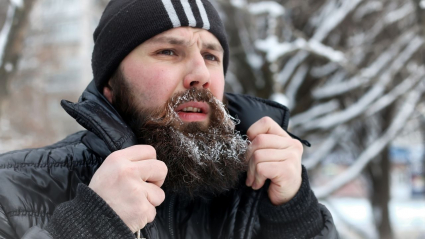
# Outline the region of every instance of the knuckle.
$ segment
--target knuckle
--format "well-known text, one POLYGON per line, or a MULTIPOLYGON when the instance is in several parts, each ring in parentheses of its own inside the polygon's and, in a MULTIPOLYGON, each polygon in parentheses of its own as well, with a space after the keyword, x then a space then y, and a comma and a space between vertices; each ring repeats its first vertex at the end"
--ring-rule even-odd
POLYGON ((255 170, 258 175, 264 175, 266 169, 265 168, 263 164, 258 164, 256 168, 256 170, 255 170))
POLYGON ((147 217, 146 215, 147 221, 147 222, 151 222, 154 221, 154 220, 156 216, 156 208, 152 206, 150 206, 150 208, 148 212, 147 213, 147 217))
POLYGON ((301 149, 301 153, 302 152, 304 148, 303 147, 302 143, 298 140, 296 140, 294 139, 295 142, 294 143, 295 148, 299 149, 300 151, 301 149))
POLYGON ((159 202, 162 203, 165 199, 165 194, 164 189, 163 191, 160 187, 158 193, 159 202))
POLYGON ((264 116, 266 117, 261 118, 261 122, 265 124, 269 124, 269 123, 273 122, 273 119, 268 116, 264 116))
POLYGON ((168 173, 168 168, 166 164, 162 161, 158 160, 158 166, 159 170, 163 172, 168 173))
POLYGON ((253 156, 252 154, 254 164, 258 164, 261 160, 263 158, 263 154, 261 150, 256 150, 253 154, 253 156))
POLYGON ((258 134, 260 135, 257 135, 253 142, 254 147, 255 146, 259 146, 263 144, 264 144, 265 140, 266 142, 267 135, 263 134, 258 134))
POLYGON ((155 154, 156 156, 156 150, 153 146, 149 145, 143 145, 143 150, 144 150, 149 153, 151 154, 155 154))

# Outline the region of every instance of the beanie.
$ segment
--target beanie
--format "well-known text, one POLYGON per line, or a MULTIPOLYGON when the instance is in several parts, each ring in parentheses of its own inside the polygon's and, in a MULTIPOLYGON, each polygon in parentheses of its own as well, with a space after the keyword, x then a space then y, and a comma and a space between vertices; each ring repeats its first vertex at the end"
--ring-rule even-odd
POLYGON ((219 41, 224 50, 223 67, 226 74, 229 58, 229 49, 223 24, 217 12, 208 0, 111 0, 105 9, 98 25, 94 33, 94 48, 92 56, 92 69, 97 89, 102 92, 105 85, 116 70, 123 59, 134 49, 145 41, 161 33, 170 29, 182 26, 188 26, 198 28, 202 28, 212 33, 219 41))

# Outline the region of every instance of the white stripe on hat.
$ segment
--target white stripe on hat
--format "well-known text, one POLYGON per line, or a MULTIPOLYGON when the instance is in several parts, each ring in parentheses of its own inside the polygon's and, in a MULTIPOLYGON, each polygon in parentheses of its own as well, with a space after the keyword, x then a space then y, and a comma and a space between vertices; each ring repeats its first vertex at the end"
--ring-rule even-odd
POLYGON ((175 9, 171 1, 172 0, 162 0, 162 4, 163 3, 166 10, 172 23, 174 28, 182 26, 181 25, 181 24, 175 9))
POLYGON ((189 26, 192 27, 196 27, 196 20, 193 13, 190 5, 188 1, 189 0, 181 0, 182 5, 184 9, 184 11, 187 17, 189 22, 189 26))
POLYGON ((201 0, 196 0, 197 5, 199 9, 202 20, 204 25, 203 26, 204 29, 209 30, 210 28, 210 24, 206 10, 201 0))

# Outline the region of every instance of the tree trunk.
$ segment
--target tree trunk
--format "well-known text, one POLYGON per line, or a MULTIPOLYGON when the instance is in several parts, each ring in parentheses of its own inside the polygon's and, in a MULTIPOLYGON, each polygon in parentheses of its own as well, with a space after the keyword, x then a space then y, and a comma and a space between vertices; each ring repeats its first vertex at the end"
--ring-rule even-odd
MULTIPOLYGON (((389 214, 389 204, 391 193, 390 188, 391 162, 389 152, 389 145, 382 152, 379 158, 374 162, 369 165, 372 187, 371 201, 376 227, 379 234, 379 238, 388 239, 393 239, 394 237, 391 225, 389 214)), ((394 107, 390 107, 383 111, 382 131, 384 131, 388 128, 390 121, 385 119, 391 119, 392 114, 394 107)))
MULTIPOLYGON (((13 19, 12 25, 7 41, 2 61, 2 65, 0 65, 0 103, 7 96, 8 92, 8 84, 12 76, 16 71, 18 62, 21 52, 23 48, 24 32, 26 28, 30 12, 35 1, 31 0, 30 1, 26 0, 22 8, 16 8, 13 19)), ((0 28, 1 31, 1 25, 0 28)))

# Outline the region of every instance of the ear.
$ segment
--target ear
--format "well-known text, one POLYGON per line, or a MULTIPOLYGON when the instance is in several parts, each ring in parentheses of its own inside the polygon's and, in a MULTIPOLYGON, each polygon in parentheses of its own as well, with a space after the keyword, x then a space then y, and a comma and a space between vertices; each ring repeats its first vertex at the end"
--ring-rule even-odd
POLYGON ((110 103, 112 103, 113 93, 113 91, 109 83, 109 80, 108 83, 104 86, 103 90, 103 94, 110 103))

